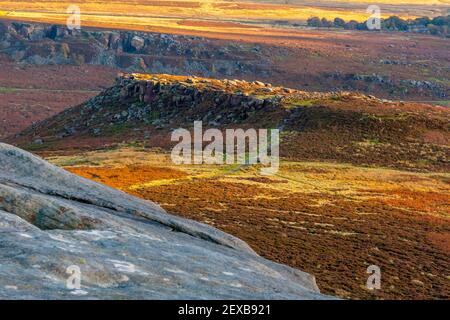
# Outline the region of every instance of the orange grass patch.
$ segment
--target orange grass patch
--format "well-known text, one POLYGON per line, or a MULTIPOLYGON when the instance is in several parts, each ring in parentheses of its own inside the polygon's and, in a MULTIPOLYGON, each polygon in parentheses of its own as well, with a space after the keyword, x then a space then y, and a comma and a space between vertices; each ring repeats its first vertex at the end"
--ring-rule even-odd
POLYGON ((387 197, 383 199, 383 202, 388 205, 395 207, 399 207, 411 209, 411 210, 429 213, 450 213, 450 195, 446 193, 413 191, 401 189, 400 190, 385 192, 387 197))
POLYGON ((82 167, 68 167, 64 169, 81 176, 110 186, 122 190, 133 185, 144 183, 151 181, 160 180, 174 179, 186 177, 184 172, 169 168, 164 168, 148 166, 127 166, 123 167, 112 168, 82 167))
POLYGON ((431 244, 445 252, 449 255, 450 255, 450 233, 442 233, 432 232, 427 235, 427 239, 431 244))
MULTIPOLYGON (((92 168, 86 167, 68 168, 73 172, 111 186, 120 188, 136 196, 158 203, 170 213, 209 224, 244 240, 264 257, 314 274, 322 292, 346 298, 361 299, 448 299, 450 295, 448 288, 448 272, 450 224, 446 215, 435 215, 433 210, 441 210, 449 198, 444 192, 431 192, 396 190, 392 192, 379 192, 363 201, 331 193, 312 193, 294 188, 291 192, 271 188, 274 182, 270 179, 257 176, 229 176, 226 181, 219 178, 182 179, 174 183, 147 185, 131 190, 129 185, 162 179, 172 179, 186 175, 174 169, 143 166, 132 166, 123 168, 92 168), (370 291, 365 288, 367 266, 373 264, 380 266, 383 273, 382 290, 370 291)), ((308 178, 318 184, 326 184, 320 167, 315 170, 308 171, 308 178)), ((280 179, 281 185, 290 183, 280 179)), ((418 179, 417 184, 426 183, 418 179)), ((360 191, 364 197, 368 193, 360 191)), ((360 189, 354 186, 355 193, 360 189)))

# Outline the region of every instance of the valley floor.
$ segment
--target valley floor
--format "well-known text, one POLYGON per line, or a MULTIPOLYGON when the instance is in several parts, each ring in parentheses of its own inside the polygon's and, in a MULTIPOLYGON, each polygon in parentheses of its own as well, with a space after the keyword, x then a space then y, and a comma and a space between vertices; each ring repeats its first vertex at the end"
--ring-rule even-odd
POLYGON ((261 255, 269 259, 295 267, 315 275, 321 292, 345 298, 360 299, 448 299, 450 295, 448 264, 450 256, 449 185, 450 173, 421 173, 320 162, 282 162, 277 176, 262 177, 257 167, 173 165, 168 154, 162 152, 124 145, 114 149, 70 155, 47 156, 48 160, 74 173, 111 186, 145 199, 157 202, 168 212, 208 224, 239 237, 248 243, 261 255), (367 270, 368 265, 378 265, 382 271, 381 290, 366 290, 367 270))

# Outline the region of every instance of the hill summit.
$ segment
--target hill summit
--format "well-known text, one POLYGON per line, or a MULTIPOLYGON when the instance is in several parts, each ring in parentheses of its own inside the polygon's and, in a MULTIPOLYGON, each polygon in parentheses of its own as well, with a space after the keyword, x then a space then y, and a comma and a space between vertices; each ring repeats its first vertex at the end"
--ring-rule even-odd
POLYGON ((158 74, 120 74, 115 85, 83 104, 70 108, 55 116, 39 123, 7 140, 29 150, 39 151, 100 148, 123 142, 143 142, 148 146, 169 149, 173 144, 170 140, 170 131, 180 127, 191 128, 194 121, 203 121, 204 126, 222 129, 229 128, 278 128, 282 131, 281 154, 285 158, 299 160, 317 160, 347 162, 358 164, 378 165, 417 170, 440 170, 449 168, 449 150, 450 136, 449 123, 450 113, 449 108, 416 103, 394 102, 354 92, 307 92, 273 85, 257 81, 228 80, 158 74))

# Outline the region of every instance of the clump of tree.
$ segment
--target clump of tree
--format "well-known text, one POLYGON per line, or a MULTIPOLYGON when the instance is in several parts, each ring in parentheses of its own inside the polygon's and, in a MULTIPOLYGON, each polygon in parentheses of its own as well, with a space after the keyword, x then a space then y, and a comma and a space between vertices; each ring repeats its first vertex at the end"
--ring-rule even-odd
MULTIPOLYGON (((450 15, 445 16, 439 16, 434 18, 424 17, 413 19, 409 19, 405 20, 397 16, 392 16, 386 19, 381 19, 381 30, 388 31, 417 32, 450 37, 450 15)), ((329 20, 325 18, 320 19, 319 17, 312 17, 307 20, 307 25, 311 27, 324 28, 341 28, 349 30, 369 30, 367 26, 367 21, 363 22, 358 22, 354 20, 346 21, 341 18, 336 18, 333 20, 329 20)))

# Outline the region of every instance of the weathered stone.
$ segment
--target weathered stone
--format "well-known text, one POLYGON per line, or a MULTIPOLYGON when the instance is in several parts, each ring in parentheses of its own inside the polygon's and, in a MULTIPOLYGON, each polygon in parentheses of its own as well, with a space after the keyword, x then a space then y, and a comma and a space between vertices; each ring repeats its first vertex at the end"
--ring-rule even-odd
POLYGON ((145 43, 145 39, 139 36, 133 36, 130 43, 133 48, 137 51, 141 50, 144 47, 145 43))
POLYGON ((38 145, 42 145, 43 144, 43 140, 39 138, 38 138, 34 140, 33 143, 38 145))
POLYGON ((320 294, 312 276, 303 272, 261 258, 244 242, 209 226, 167 214, 156 204, 136 198, 119 191, 71 174, 17 148, 0 143, 0 299, 96 299, 313 299, 330 298, 320 294), (81 272, 81 287, 78 291, 67 288, 66 284, 69 276, 66 272, 69 266, 77 266, 81 272))

